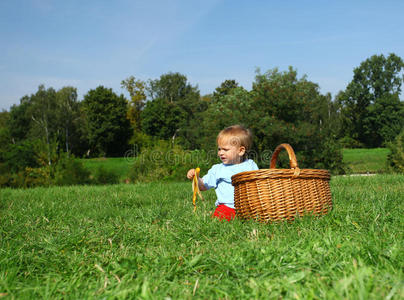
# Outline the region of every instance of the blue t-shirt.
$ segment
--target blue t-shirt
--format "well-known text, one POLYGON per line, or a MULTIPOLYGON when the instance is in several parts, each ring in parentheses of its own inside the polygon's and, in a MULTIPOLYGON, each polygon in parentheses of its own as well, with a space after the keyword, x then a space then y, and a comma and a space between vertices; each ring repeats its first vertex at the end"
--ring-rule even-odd
POLYGON ((258 170, 258 166, 256 164, 253 160, 249 159, 239 164, 234 164, 226 165, 222 163, 213 165, 206 175, 202 179, 205 186, 208 189, 214 188, 217 196, 217 200, 215 203, 216 206, 223 204, 229 207, 234 209, 234 188, 231 183, 231 177, 236 174, 242 172, 247 171, 258 170))

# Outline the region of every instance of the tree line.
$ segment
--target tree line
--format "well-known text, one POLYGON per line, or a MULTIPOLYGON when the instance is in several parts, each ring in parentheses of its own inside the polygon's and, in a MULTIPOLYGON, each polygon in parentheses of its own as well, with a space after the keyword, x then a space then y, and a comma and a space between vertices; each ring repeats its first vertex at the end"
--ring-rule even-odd
POLYGON ((392 141, 404 127, 404 104, 399 98, 404 77, 403 60, 395 54, 375 55, 367 59, 354 69, 352 81, 333 100, 329 93, 321 95, 318 84, 308 80, 306 76, 298 77, 297 70, 292 67, 285 71, 274 69, 262 73, 258 69, 250 91, 242 87, 233 79, 226 80, 210 94, 202 96, 197 86, 191 84, 184 74, 170 72, 153 80, 143 81, 132 76, 122 80, 121 85, 129 94, 129 100, 123 95, 118 95, 110 88, 99 86, 91 90, 79 101, 76 87, 64 87, 58 90, 40 85, 35 93, 21 98, 20 103, 0 113, 0 170, 17 171, 22 166, 36 167, 40 159, 43 165, 52 165, 60 153, 78 157, 123 156, 130 149, 135 149, 135 155, 151 149, 156 142, 164 140, 188 150, 199 149, 210 151, 215 148, 215 138, 219 130, 232 124, 242 124, 250 128, 255 135, 253 151, 262 167, 265 160, 260 155, 282 143, 290 143, 297 153, 301 167, 326 168, 340 173, 342 169, 341 147, 381 147, 392 141))

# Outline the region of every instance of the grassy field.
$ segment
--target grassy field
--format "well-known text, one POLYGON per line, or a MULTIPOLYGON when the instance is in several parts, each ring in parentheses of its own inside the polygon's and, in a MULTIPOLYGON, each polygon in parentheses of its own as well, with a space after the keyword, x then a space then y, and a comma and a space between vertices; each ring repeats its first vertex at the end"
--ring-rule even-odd
POLYGON ((116 173, 119 177, 119 181, 122 182, 128 177, 129 170, 133 163, 133 158, 117 157, 119 158, 103 158, 83 159, 79 159, 89 171, 93 174, 96 172, 97 168, 101 167, 110 172, 116 173))
POLYGON ((319 219, 307 217, 291 223, 261 224, 236 220, 232 222, 219 222, 210 218, 215 199, 214 192, 205 192, 206 202, 200 203, 196 214, 192 213, 190 183, 151 184, 39 188, 27 190, 0 189, 0 296, 11 299, 37 298, 54 299, 151 299, 220 299, 404 299, 404 248, 403 230, 404 226, 404 175, 378 175, 370 177, 334 177, 331 182, 334 208, 330 214, 319 219))
MULTIPOLYGON (((377 148, 373 149, 343 149, 343 159, 347 166, 347 173, 351 174, 382 173, 386 173, 386 162, 389 151, 387 148, 377 148)), ((95 174, 97 169, 101 167, 110 172, 117 174, 120 182, 124 182, 128 177, 128 173, 133 163, 134 158, 132 157, 126 158, 123 157, 119 158, 104 158, 80 159, 88 170, 93 174, 95 174)))
POLYGON ((382 173, 386 172, 387 162, 387 157, 389 153, 389 149, 385 148, 376 148, 372 149, 343 149, 343 159, 349 168, 349 173, 359 174, 370 173, 382 173))

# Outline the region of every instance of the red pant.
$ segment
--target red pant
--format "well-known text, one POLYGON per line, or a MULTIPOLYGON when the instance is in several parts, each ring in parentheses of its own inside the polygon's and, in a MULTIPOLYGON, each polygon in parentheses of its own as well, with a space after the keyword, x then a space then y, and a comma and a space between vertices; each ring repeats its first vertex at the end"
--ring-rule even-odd
POLYGON ((221 220, 225 219, 228 221, 234 219, 235 215, 235 210, 225 205, 222 204, 217 206, 215 211, 212 216, 213 217, 215 217, 221 220))

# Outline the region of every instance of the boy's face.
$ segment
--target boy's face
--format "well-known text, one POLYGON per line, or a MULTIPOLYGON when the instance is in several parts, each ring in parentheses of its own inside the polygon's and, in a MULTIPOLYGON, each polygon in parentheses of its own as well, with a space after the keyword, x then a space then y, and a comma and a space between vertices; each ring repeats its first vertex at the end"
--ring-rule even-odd
POLYGON ((222 162, 227 165, 228 164, 237 164, 241 163, 243 159, 243 155, 245 154, 245 148, 244 146, 240 146, 240 143, 238 142, 236 137, 227 137, 223 138, 218 139, 218 155, 222 162))

